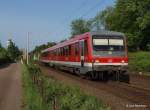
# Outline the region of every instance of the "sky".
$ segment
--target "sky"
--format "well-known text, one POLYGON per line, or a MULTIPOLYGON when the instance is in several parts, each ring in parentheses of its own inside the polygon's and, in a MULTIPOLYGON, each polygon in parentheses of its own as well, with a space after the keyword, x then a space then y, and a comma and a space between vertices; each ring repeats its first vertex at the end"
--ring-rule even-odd
POLYGON ((26 46, 27 33, 29 32, 29 38, 30 50, 34 49, 35 46, 38 45, 54 41, 54 42, 58 42, 66 38, 70 37, 71 30, 70 25, 72 20, 76 19, 81 18, 87 19, 92 18, 100 11, 104 10, 105 8, 109 6, 113 6, 115 4, 115 0, 0 0, 0 42, 2 43, 4 47, 6 46, 6 42, 8 39, 12 39, 19 48, 25 48, 26 46))

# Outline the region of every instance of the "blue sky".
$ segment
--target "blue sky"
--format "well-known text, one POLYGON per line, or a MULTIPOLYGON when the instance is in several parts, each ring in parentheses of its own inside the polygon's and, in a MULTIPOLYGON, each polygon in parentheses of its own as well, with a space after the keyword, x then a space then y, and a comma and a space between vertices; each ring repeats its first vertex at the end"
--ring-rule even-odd
POLYGON ((46 43, 49 41, 55 41, 57 42, 70 36, 70 24, 72 20, 76 19, 81 17, 87 19, 94 17, 98 12, 104 9, 108 6, 111 6, 115 4, 115 0, 0 0, 0 42, 4 45, 2 46, 6 46, 6 41, 10 38, 21 48, 25 48, 26 44, 26 40, 27 32, 30 32, 30 50, 32 50, 36 45, 40 45, 41 44, 46 43))

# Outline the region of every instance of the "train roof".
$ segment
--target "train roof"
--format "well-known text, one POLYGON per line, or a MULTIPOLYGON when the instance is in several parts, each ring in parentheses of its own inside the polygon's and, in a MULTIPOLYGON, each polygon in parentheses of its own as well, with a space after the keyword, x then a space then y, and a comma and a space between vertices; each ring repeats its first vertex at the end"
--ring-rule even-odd
POLYGON ((123 33, 114 31, 108 31, 104 30, 100 30, 98 31, 93 31, 89 33, 92 35, 105 35, 118 36, 125 36, 123 33))
POLYGON ((75 35, 74 38, 72 38, 68 40, 61 43, 57 44, 56 45, 46 49, 42 51, 42 53, 45 52, 55 49, 59 47, 60 47, 74 43, 85 37, 84 35, 91 35, 89 36, 98 35, 103 35, 116 36, 120 36, 124 37, 126 36, 122 33, 121 32, 109 31, 99 30, 101 31, 97 31, 87 32, 83 34, 79 35, 75 35))

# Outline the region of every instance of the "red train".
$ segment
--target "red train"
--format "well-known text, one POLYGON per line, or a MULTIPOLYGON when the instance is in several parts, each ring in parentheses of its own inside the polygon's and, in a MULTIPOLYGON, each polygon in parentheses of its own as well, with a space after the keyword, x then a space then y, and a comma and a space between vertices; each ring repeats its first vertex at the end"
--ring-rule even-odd
POLYGON ((40 59, 41 61, 50 65, 50 66, 57 67, 61 69, 63 69, 71 71, 74 73, 87 76, 95 80, 99 79, 104 80, 112 79, 114 80, 118 80, 122 81, 129 82, 129 75, 127 71, 128 65, 127 44, 125 35, 123 33, 111 31, 99 31, 95 32, 89 32, 79 35, 73 36, 75 37, 71 39, 61 43, 59 43, 56 45, 47 49, 43 50, 40 59))

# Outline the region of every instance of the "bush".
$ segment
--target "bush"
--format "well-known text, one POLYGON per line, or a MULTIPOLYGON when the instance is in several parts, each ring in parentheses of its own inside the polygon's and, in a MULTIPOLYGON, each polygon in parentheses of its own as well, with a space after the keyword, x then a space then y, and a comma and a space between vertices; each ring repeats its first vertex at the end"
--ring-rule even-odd
POLYGON ((133 53, 129 53, 129 69, 132 71, 137 71, 150 72, 150 52, 131 52, 133 53))
POLYGON ((0 65, 6 63, 10 62, 10 58, 8 56, 7 52, 4 48, 0 48, 0 65))
POLYGON ((57 81, 51 78, 42 75, 40 69, 38 68, 34 65, 29 65, 27 69, 28 69, 29 72, 26 73, 28 74, 26 77, 24 83, 26 83, 26 92, 25 97, 27 94, 27 97, 25 101, 27 106, 25 107, 27 108, 31 107, 32 109, 33 110, 47 110, 46 108, 53 109, 51 110, 58 108, 56 109, 63 110, 109 110, 109 108, 104 106, 104 104, 98 100, 93 96, 90 96, 85 94, 81 91, 79 87, 72 86, 68 86, 57 81), (42 107, 43 106, 39 104, 42 102, 45 108, 45 109, 41 109, 42 107), (33 100, 34 98, 34 102, 33 100))
POLYGON ((30 73, 29 68, 27 68, 24 64, 22 67, 22 71, 23 75, 22 73, 23 87, 23 100, 24 110, 46 110, 43 104, 42 98, 39 93, 35 86, 33 85, 32 80, 30 76, 30 73))

